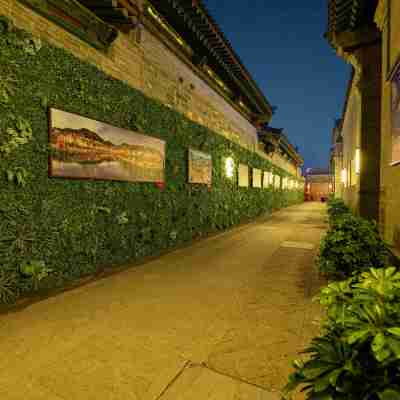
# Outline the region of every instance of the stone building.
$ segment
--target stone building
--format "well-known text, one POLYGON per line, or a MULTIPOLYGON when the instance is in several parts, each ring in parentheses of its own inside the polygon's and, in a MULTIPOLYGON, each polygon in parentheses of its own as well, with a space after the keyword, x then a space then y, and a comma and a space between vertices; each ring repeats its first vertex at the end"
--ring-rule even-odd
POLYGON ((395 0, 380 0, 375 13, 375 21, 382 34, 381 91, 381 145, 380 194, 380 224, 384 238, 393 245, 396 253, 400 256, 400 134, 400 2, 395 0))
POLYGON ((328 169, 316 168, 307 168, 305 176, 305 199, 308 201, 326 201, 333 190, 332 177, 328 169))
POLYGON ((332 130, 331 142, 330 163, 330 167, 332 183, 332 189, 333 193, 336 198, 342 198, 342 180, 341 173, 343 166, 343 139, 341 134, 341 130, 342 120, 337 118, 335 121, 334 127, 332 130))
POLYGON ((293 175, 301 179, 302 175, 301 167, 303 166, 304 162, 303 158, 299 154, 297 150, 289 141, 282 128, 274 128, 264 124, 258 131, 259 142, 258 153, 263 156, 267 155, 267 158, 271 160, 275 164, 288 171, 293 175))
MULTIPOLYGON (((193 121, 205 126, 231 140, 252 151, 258 152, 259 148, 257 132, 258 127, 271 120, 272 114, 271 106, 238 57, 220 29, 201 1, 143 0, 109 0, 53 1, 37 2, 33 0, 0 0, 1 13, 12 20, 16 25, 53 44, 65 48, 81 59, 93 63, 108 74, 127 83, 131 86, 177 110, 193 121)), ((286 158, 277 153, 273 160, 282 167, 292 169, 286 158)))
POLYGON ((348 87, 340 131, 343 140, 342 149, 341 190, 335 190, 337 195, 343 197, 353 210, 363 216, 378 221, 381 232, 385 240, 393 246, 394 252, 400 252, 400 110, 399 104, 400 82, 400 2, 396 0, 331 0, 329 4, 328 29, 326 37, 338 54, 354 67, 348 87))
POLYGON ((336 51, 339 56, 352 65, 352 72, 348 85, 342 116, 341 130, 342 144, 341 160, 342 164, 341 175, 341 187, 336 189, 354 212, 364 217, 375 220, 379 220, 380 160, 380 132, 381 98, 380 94, 381 80, 381 35, 374 22, 374 13, 378 1, 331 0, 329 4, 328 27, 325 37, 336 51))

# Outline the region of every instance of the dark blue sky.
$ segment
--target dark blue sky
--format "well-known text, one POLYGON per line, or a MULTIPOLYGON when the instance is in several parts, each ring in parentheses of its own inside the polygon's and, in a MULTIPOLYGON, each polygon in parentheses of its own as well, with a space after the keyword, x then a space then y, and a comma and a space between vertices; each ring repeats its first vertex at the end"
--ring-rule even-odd
POLYGON ((350 66, 337 56, 323 36, 327 25, 327 0, 309 0, 305 1, 291 0, 270 1, 266 0, 252 0, 248 2, 227 0, 203 0, 208 9, 232 45, 234 49, 271 104, 278 107, 270 125, 279 128, 283 128, 292 144, 299 146, 299 150, 305 160, 305 167, 328 167, 329 159, 330 136, 334 118, 340 117, 345 95, 346 87, 350 72, 350 66))

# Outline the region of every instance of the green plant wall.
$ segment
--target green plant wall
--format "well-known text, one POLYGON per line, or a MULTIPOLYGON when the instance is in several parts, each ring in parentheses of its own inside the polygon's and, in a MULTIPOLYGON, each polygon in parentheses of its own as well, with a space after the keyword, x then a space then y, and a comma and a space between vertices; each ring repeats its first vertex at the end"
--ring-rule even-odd
MULTIPOLYGON (((31 37, 28 33, 15 29, 7 18, 0 19, 0 269, 20 276, 21 265, 36 259, 53 272, 41 284, 45 286, 63 285, 67 281, 95 272, 98 267, 116 265, 154 254, 212 232, 225 229, 274 209, 303 201, 303 193, 299 191, 286 192, 252 188, 237 188, 237 176, 230 180, 224 176, 223 157, 232 156, 237 166, 239 162, 264 170, 271 170, 282 176, 289 175, 262 158, 200 125, 192 122, 176 112, 123 83, 108 76, 92 65, 81 61, 66 51, 31 37), (166 140, 166 184, 163 190, 150 183, 138 183, 90 180, 72 180, 48 177, 48 107, 54 107, 127 129, 139 131, 166 140), (187 184, 187 151, 190 146, 213 155, 213 188, 187 184)), ((28 280, 22 285, 15 281, 18 290, 32 290, 28 280)))

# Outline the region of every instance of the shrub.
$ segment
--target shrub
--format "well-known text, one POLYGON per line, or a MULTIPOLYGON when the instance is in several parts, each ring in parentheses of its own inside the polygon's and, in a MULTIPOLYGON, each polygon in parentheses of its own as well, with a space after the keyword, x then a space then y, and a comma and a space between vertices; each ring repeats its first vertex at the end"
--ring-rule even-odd
POLYGON ((388 247, 385 243, 379 236, 376 224, 347 213, 337 218, 332 222, 331 226, 326 235, 321 241, 320 250, 317 262, 320 273, 324 274, 333 279, 343 279, 349 277, 353 274, 363 271, 373 266, 378 267, 382 267, 386 264, 389 254, 388 247))
POLYGON ((327 314, 324 322, 322 335, 313 339, 310 347, 302 352, 311 356, 307 361, 296 360, 292 363, 296 371, 289 376, 289 381, 283 390, 285 399, 290 399, 292 391, 300 385, 305 385, 301 391, 306 391, 307 400, 351 400, 355 399, 376 400, 400 400, 400 274, 394 266, 383 269, 371 269, 345 281, 332 283, 322 289, 317 299, 326 308, 327 314))
POLYGON ((350 210, 347 205, 345 205, 344 201, 341 199, 334 198, 330 198, 327 204, 327 211, 329 216, 330 222, 337 218, 349 213, 350 213, 350 210))

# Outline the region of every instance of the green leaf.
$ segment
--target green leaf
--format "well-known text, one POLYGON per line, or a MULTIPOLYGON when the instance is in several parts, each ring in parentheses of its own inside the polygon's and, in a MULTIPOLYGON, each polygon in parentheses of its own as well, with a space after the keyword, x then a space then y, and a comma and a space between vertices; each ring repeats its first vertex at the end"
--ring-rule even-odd
POLYGON ((396 336, 399 336, 400 338, 400 327, 394 327, 392 328, 387 328, 386 331, 396 336))
POLYGON ((342 372, 342 369, 340 368, 333 371, 329 374, 329 381, 332 386, 335 386, 338 378, 342 372))
POLYGON ((329 373, 321 378, 317 379, 314 384, 314 390, 316 393, 324 391, 324 390, 330 386, 329 373))
POLYGON ((379 351, 385 346, 386 342, 384 334, 381 332, 379 332, 374 338, 371 344, 371 347, 374 352, 378 352, 379 351))
POLYGON ((308 367, 303 368, 302 372, 307 379, 314 379, 332 369, 335 368, 335 365, 329 364, 324 367, 310 368, 306 368, 308 367))
POLYGON ((391 389, 386 389, 382 392, 378 393, 379 399, 382 400, 400 400, 400 392, 399 390, 391 389))
POLYGON ((395 354, 396 358, 400 358, 400 341, 392 338, 388 336, 387 341, 389 347, 392 351, 395 354))
POLYGON ((348 343, 351 344, 355 343, 355 342, 366 338, 370 335, 371 331, 370 328, 366 328, 352 333, 351 335, 346 338, 348 343))
POLYGON ((386 359, 391 356, 391 351, 385 348, 378 351, 374 352, 375 358, 380 362, 384 361, 386 359))
POLYGON ((6 172, 7 176, 7 180, 10 182, 12 182, 14 179, 14 172, 11 170, 7 170, 6 172))

